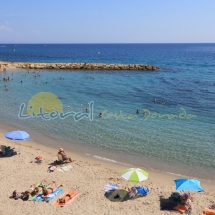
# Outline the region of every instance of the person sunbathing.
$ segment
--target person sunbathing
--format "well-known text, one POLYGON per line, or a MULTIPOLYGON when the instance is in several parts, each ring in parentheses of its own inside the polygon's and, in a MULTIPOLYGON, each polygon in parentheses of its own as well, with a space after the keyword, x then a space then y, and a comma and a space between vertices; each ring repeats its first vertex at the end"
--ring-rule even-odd
POLYGON ((68 161, 73 162, 73 160, 69 157, 67 157, 65 152, 63 148, 60 148, 58 154, 60 154, 62 157, 63 161, 65 161, 70 160, 68 161))
POLYGON ((70 194, 66 194, 66 196, 62 198, 59 198, 57 201, 58 203, 63 204, 67 202, 71 199, 72 199, 72 196, 70 194))
POLYGON ((24 193, 33 195, 37 195, 42 191, 42 187, 48 186, 49 182, 48 184, 45 179, 43 180, 42 180, 39 186, 36 186, 36 184, 32 184, 29 189, 24 192, 24 193), (45 185, 46 184, 48 185, 45 185))
POLYGON ((40 187, 34 187, 36 188, 30 187, 30 189, 25 191, 24 193, 27 194, 31 194, 32 196, 37 195, 42 191, 42 188, 40 187))
POLYGON ((63 185, 61 184, 62 185, 58 185, 54 182, 53 184, 46 188, 42 188, 42 195, 43 193, 42 198, 47 198, 49 194, 53 193, 55 191, 60 187, 63 185))
POLYGON ((193 203, 193 197, 189 194, 191 193, 184 193, 180 195, 180 199, 182 204, 191 205, 192 201, 193 203))

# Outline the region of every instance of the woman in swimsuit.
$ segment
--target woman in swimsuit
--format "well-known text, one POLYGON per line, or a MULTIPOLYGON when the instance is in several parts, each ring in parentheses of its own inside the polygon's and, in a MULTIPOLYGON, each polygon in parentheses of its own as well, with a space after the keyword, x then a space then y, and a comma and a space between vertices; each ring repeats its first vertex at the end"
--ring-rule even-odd
POLYGON ((56 185, 55 181, 52 185, 49 186, 51 187, 46 188, 42 188, 42 195, 43 193, 42 197, 44 198, 47 198, 48 195, 52 193, 60 187, 62 186, 62 184, 60 185, 56 185))
POLYGON ((66 196, 62 198, 60 198, 56 201, 61 204, 65 203, 71 199, 72 198, 70 194, 66 194, 66 196))
POLYGON ((49 185, 47 184, 48 185, 44 185, 47 183, 46 180, 42 180, 39 186, 37 187, 36 188, 36 184, 32 184, 29 189, 28 191, 27 189, 24 193, 28 194, 35 195, 39 194, 42 190, 42 187, 47 186, 49 185))

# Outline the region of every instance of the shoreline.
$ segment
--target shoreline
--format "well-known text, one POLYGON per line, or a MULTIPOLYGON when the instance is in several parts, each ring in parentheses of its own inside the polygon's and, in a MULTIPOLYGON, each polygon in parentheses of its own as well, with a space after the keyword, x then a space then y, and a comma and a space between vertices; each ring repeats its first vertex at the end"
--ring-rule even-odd
MULTIPOLYGON (((48 135, 48 134, 36 131, 34 131, 32 135, 31 132, 27 131, 30 135, 30 140, 28 141, 21 141, 21 145, 25 146, 29 146, 29 142, 31 147, 36 148, 41 147, 42 150, 46 152, 48 151, 54 153, 56 153, 59 148, 62 147, 68 152, 70 152, 68 154, 72 155, 72 159, 73 159, 73 155, 78 158, 94 162, 100 162, 106 165, 113 167, 117 169, 122 168, 142 168, 151 174, 155 175, 155 179, 160 178, 156 176, 160 175, 166 178, 171 178, 172 180, 178 178, 191 178, 191 176, 177 173, 167 172, 160 170, 154 169, 150 167, 142 165, 141 166, 132 164, 133 163, 128 163, 118 160, 113 160, 108 157, 101 157, 100 155, 96 154, 90 154, 90 152, 71 147, 68 145, 67 141, 63 141, 60 139, 48 135)), ((6 132, 8 131, 26 129, 24 128, 18 127, 14 125, 0 122, 0 133, 1 135, 6 132)), ((210 186, 214 181, 214 180, 202 178, 196 178, 202 181, 206 184, 210 186)))
MULTIPOLYGON (((164 162, 160 163, 155 159, 149 160, 146 158, 142 158, 140 159, 131 155, 127 153, 123 154, 112 151, 108 151, 104 149, 91 145, 87 145, 83 143, 59 138, 47 133, 22 126, 7 122, 0 121, 0 133, 2 129, 5 132, 11 130, 24 130, 30 134, 31 134, 31 139, 42 147, 49 148, 56 150, 61 146, 69 152, 73 154, 74 153, 81 157, 87 158, 87 159, 100 161, 112 165, 118 165, 126 167, 131 166, 129 167, 134 167, 141 168, 148 172, 153 172, 156 174, 161 174, 177 178, 181 177, 186 178, 196 178, 200 180, 205 180, 203 181, 210 183, 215 182, 213 178, 208 177, 204 175, 206 177, 201 177, 195 173, 195 169, 188 168, 182 172, 173 171, 180 166, 176 163, 172 164, 171 169, 167 168, 170 164, 164 162)), ((179 167, 182 168, 182 166, 179 167)))
POLYGON ((4 61, 0 61, 0 67, 2 64, 2 68, 15 69, 13 68, 32 69, 60 69, 79 70, 135 70, 150 71, 159 70, 159 67, 153 65, 137 64, 113 64, 93 63, 85 63, 87 62, 81 63, 45 63, 25 62, 18 62, 4 61))

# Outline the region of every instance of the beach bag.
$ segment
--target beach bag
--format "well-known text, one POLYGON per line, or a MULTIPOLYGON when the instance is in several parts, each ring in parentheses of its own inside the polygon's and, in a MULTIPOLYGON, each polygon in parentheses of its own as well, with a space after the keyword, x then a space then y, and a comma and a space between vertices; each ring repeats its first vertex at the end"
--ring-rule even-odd
POLYGON ((48 170, 49 173, 54 172, 54 171, 56 168, 56 166, 50 166, 49 165, 48 170))
POLYGON ((28 200, 30 195, 26 193, 22 193, 24 194, 20 196, 22 197, 20 197, 23 201, 27 201, 28 200))
POLYGON ((19 195, 17 191, 18 190, 14 190, 11 197, 9 198, 14 198, 16 200, 21 197, 19 195))
POLYGON ((177 192, 175 192, 171 194, 170 199, 174 200, 175 201, 179 201, 180 199, 180 194, 177 192))

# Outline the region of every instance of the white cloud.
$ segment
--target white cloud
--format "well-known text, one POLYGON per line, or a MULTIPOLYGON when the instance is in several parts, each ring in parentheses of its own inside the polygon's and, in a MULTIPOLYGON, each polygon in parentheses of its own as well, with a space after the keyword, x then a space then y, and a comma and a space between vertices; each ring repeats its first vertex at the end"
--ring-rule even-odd
POLYGON ((11 32, 12 30, 8 27, 4 25, 0 25, 0 30, 2 31, 6 31, 11 32))
POLYGON ((33 34, 38 35, 40 35, 40 31, 38 30, 33 30, 33 34))

